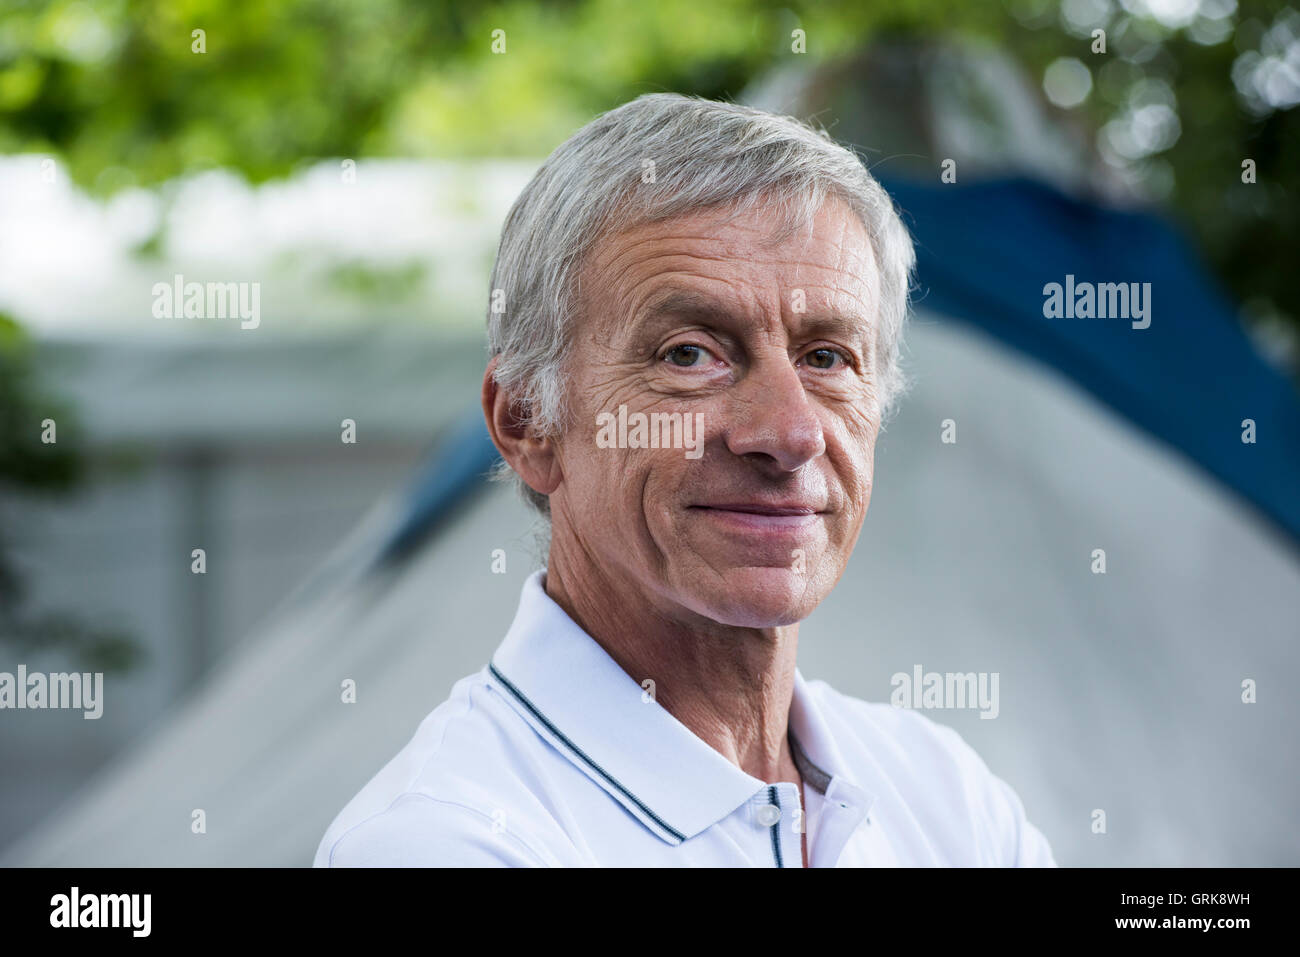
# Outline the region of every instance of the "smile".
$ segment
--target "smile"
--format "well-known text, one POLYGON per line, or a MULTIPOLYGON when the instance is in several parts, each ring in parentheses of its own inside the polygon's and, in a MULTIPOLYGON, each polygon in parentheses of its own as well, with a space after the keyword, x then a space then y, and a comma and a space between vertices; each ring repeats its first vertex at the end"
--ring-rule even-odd
POLYGON ((777 535, 797 535, 813 528, 821 521, 822 513, 811 507, 779 507, 745 504, 726 504, 710 506, 692 506, 690 510, 726 528, 743 533, 777 535))

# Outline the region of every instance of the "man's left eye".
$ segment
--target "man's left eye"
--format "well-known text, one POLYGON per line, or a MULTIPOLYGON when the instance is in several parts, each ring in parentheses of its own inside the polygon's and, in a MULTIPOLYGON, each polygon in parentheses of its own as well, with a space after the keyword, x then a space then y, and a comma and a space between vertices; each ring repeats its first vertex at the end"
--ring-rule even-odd
POLYGON ((837 350, 826 348, 821 348, 808 353, 806 359, 814 368, 825 369, 833 368, 837 360, 843 361, 843 357, 837 350))

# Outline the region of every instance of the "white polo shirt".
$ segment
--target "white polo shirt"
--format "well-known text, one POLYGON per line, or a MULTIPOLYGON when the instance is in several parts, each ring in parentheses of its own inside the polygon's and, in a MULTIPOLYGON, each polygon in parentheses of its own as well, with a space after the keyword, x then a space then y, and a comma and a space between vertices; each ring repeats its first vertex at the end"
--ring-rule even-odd
POLYGON ((513 625, 486 668, 456 683, 449 698, 423 720, 412 739, 351 801, 330 825, 316 853, 315 866, 802 866, 800 827, 807 828, 810 866, 1055 866, 1047 840, 1025 817, 1020 799, 954 731, 912 711, 850 698, 796 671, 789 725, 791 745, 811 804, 805 816, 796 784, 755 779, 722 756, 663 708, 546 594, 542 569, 526 581, 513 625))

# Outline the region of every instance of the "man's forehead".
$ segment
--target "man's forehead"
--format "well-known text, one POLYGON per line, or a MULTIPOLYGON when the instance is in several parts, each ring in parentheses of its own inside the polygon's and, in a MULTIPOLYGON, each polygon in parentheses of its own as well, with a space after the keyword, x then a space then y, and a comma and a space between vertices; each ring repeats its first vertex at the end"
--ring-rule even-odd
POLYGON ((666 312, 693 313, 744 304, 750 286, 784 286, 783 294, 798 295, 810 305, 874 313, 878 276, 870 241, 860 221, 845 203, 837 200, 824 204, 816 216, 792 230, 782 228, 780 216, 759 206, 735 217, 709 209, 640 225, 601 238, 587 261, 582 284, 584 301, 616 299, 623 319, 666 312))

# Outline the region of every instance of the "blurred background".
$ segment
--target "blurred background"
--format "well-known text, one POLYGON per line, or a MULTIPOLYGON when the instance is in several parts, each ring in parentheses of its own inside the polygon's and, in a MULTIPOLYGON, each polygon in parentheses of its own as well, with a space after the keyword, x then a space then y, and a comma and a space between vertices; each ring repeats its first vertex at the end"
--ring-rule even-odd
POLYGON ((330 820, 463 676, 482 667, 510 623, 523 579, 540 564, 531 516, 507 489, 482 480, 492 458, 477 409, 490 267, 505 213, 545 155, 598 113, 647 92, 672 91, 733 100, 810 119, 859 153, 896 198, 918 242, 918 283, 905 360, 916 387, 880 440, 873 507, 843 582, 801 630, 801 671, 866 700, 887 701, 896 671, 998 671, 1001 713, 928 712, 958 730, 1019 793, 1063 865, 1300 865, 1298 699, 1281 679, 1300 663, 1300 221, 1300 13, 1282 3, 1241 0, 881 0, 795 4, 749 0, 515 3, 308 0, 262 3, 1 0, 0 46, 0 671, 104 671, 104 716, 89 722, 77 711, 0 710, 0 863, 11 865, 307 865, 330 820), (1043 285, 1069 274, 1086 281, 1152 283, 1153 323, 1043 319, 1043 285), (185 281, 259 283, 261 322, 157 316, 154 285, 185 281))

